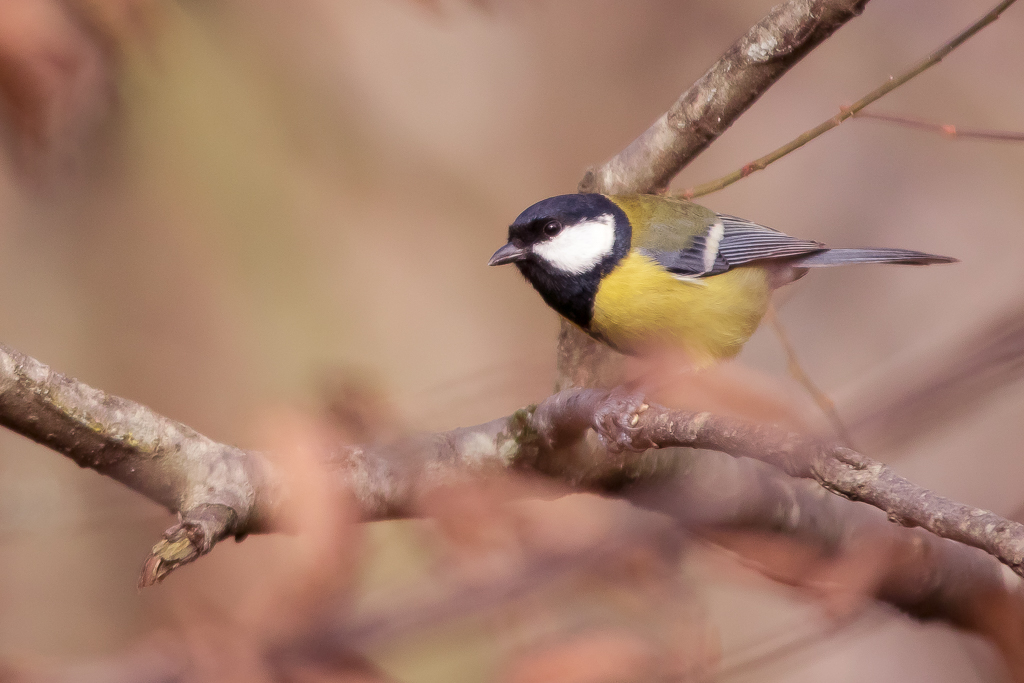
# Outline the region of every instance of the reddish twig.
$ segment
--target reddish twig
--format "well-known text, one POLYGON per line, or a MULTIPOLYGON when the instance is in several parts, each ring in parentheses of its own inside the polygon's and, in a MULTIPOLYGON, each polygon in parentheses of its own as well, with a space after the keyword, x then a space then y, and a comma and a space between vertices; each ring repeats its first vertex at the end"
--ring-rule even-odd
POLYGON ((950 124, 941 124, 904 116, 864 111, 854 113, 854 118, 879 120, 904 126, 937 133, 949 138, 990 140, 995 141, 1024 142, 1024 132, 1004 131, 963 127, 950 124))
POLYGON ((839 113, 770 153, 745 165, 740 169, 717 179, 686 190, 678 194, 683 198, 690 199, 717 191, 764 168, 799 148, 826 132, 836 127, 885 95, 899 87, 939 62, 958 47, 994 21, 1017 0, 1003 0, 988 13, 951 39, 922 61, 898 76, 892 76, 884 83, 863 97, 852 105, 841 107, 839 113))

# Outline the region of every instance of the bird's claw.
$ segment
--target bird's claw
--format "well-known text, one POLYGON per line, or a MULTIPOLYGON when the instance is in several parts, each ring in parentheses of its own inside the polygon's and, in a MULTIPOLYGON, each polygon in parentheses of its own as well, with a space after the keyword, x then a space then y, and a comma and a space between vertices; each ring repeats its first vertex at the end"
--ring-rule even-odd
POLYGON ((638 426, 640 415, 649 408, 642 392, 628 390, 620 387, 611 391, 607 397, 595 411, 592 425, 605 448, 611 452, 634 451, 642 451, 655 446, 648 440, 640 444, 636 437, 640 430, 638 426))

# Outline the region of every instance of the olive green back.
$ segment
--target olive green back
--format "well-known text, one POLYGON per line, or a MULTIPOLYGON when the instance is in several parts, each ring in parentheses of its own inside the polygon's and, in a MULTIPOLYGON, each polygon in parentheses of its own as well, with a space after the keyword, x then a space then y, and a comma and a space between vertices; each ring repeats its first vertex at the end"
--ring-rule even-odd
POLYGON ((632 248, 666 252, 679 251, 690 247, 695 236, 703 234, 716 219, 716 214, 711 210, 696 204, 682 200, 653 195, 626 195, 608 197, 622 209, 630 220, 632 228, 632 248))

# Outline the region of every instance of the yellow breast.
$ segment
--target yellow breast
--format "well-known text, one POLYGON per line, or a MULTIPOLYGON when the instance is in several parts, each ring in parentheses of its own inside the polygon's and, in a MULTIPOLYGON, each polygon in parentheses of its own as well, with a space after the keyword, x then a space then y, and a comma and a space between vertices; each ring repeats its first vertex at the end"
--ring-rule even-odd
POLYGON ((603 336, 614 346, 622 351, 636 353, 654 345, 663 344, 680 347, 690 355, 695 364, 702 365, 735 355, 756 329, 768 306, 771 291, 766 270, 756 266, 738 267, 724 273, 693 281, 681 281, 648 257, 636 251, 629 253, 601 282, 595 299, 591 330, 603 336))

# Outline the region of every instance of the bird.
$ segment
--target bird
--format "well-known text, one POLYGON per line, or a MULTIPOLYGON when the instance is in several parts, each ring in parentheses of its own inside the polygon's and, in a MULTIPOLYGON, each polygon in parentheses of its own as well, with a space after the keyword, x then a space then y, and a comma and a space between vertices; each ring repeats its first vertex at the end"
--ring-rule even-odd
POLYGON ((508 241, 488 260, 491 266, 513 263, 549 306, 597 340, 624 354, 639 355, 658 347, 681 349, 694 367, 701 368, 735 356, 752 335, 768 310, 772 291, 805 275, 812 268, 864 263, 886 263, 920 265, 957 262, 956 258, 903 249, 885 248, 830 248, 817 241, 795 238, 768 227, 670 196, 635 194, 614 196, 592 193, 558 195, 539 201, 522 212, 508 228, 508 241))

